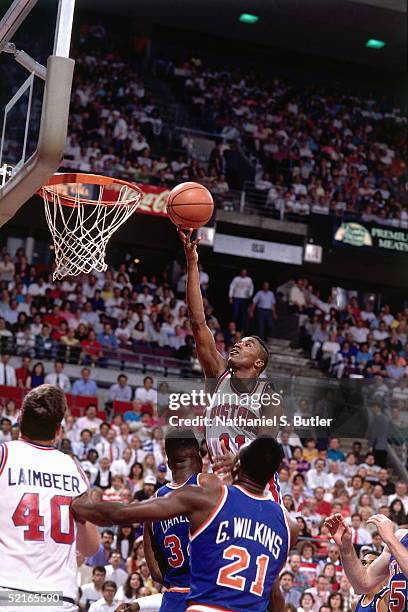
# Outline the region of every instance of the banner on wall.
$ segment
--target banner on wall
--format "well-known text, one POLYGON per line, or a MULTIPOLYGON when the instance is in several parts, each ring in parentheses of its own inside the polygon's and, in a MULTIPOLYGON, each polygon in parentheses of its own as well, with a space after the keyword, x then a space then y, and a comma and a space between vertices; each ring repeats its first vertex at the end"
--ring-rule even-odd
POLYGON ((400 228, 384 227, 358 222, 344 222, 335 230, 334 237, 334 243, 338 245, 356 247, 364 247, 380 249, 402 253, 408 253, 408 230, 400 228))
POLYGON ((266 260, 299 265, 303 264, 303 248, 300 246, 259 240, 217 233, 215 233, 214 248, 214 252, 216 252, 243 257, 266 260))

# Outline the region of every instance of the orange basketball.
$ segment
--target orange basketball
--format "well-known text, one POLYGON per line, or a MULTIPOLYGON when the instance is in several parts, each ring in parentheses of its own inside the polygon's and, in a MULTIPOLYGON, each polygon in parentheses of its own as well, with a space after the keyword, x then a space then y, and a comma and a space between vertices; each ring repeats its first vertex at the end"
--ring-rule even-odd
POLYGON ((213 213, 214 205, 212 196, 208 189, 202 185, 194 182, 184 182, 173 188, 169 195, 167 203, 167 212, 172 222, 178 227, 185 229, 192 228, 196 229, 201 227, 209 221, 213 213))

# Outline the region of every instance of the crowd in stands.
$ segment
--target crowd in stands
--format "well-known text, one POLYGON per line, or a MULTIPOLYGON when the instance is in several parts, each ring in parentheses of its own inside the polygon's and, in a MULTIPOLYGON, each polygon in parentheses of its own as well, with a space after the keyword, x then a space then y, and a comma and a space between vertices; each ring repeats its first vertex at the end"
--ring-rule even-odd
MULTIPOLYGON (((170 79, 178 102, 187 105, 198 123, 203 117, 208 130, 214 135, 214 147, 207 163, 199 163, 189 140, 180 138, 180 150, 169 154, 168 129, 173 130, 163 112, 167 102, 151 94, 126 42, 101 25, 83 22, 74 50, 76 65, 70 115, 69 136, 62 168, 96 173, 168 187, 186 180, 198 181, 210 188, 219 203, 227 205, 231 198, 231 189, 242 189, 249 174, 243 171, 242 152, 254 159, 253 190, 246 188, 248 202, 252 198, 261 213, 291 220, 304 220, 311 214, 332 215, 398 227, 408 228, 408 218, 404 153, 407 118, 396 104, 344 93, 327 86, 314 84, 308 87, 263 73, 241 69, 215 69, 196 57, 175 66, 168 58, 153 60, 153 64, 168 65, 159 78, 170 79)), ((19 158, 18 142, 9 141, 5 153, 10 163, 19 158)))
MULTIPOLYGON (((258 162, 254 185, 265 206, 294 220, 314 214, 345 216, 397 227, 408 227, 405 150, 407 119, 396 105, 343 93, 338 89, 320 85, 302 86, 252 71, 215 69, 196 57, 170 69, 176 83, 183 83, 184 99, 199 117, 205 117, 207 123, 212 123, 222 142, 213 154, 213 159, 220 168, 225 163, 224 150, 238 143, 255 156, 258 162)), ((230 172, 226 177, 236 188, 240 184, 239 177, 230 172)))
MULTIPOLYGON (((99 387, 93 377, 93 364, 103 365, 104 351, 124 346, 126 350, 141 351, 149 344, 170 348, 182 357, 194 356, 194 344, 183 298, 186 278, 182 273, 175 287, 165 278, 139 276, 128 263, 115 271, 54 283, 35 272, 20 249, 14 258, 3 252, 0 264, 0 338, 4 349, 14 335, 16 353, 21 356, 21 366, 15 369, 10 364, 7 350, 3 350, 0 366, 0 385, 16 385, 27 390, 48 381, 77 396, 96 396, 99 387), (64 362, 83 363, 80 378, 71 381, 65 373, 64 362), (55 359, 52 371, 45 372, 40 355, 45 360, 55 359)), ((375 512, 387 514, 398 526, 407 524, 408 496, 406 483, 390 478, 386 455, 373 438, 363 453, 362 444, 356 441, 349 453, 343 453, 344 444, 336 438, 321 439, 289 427, 279 437, 285 459, 279 473, 284 505, 301 526, 301 537, 279 579, 288 610, 320 612, 339 610, 349 612, 352 593, 339 561, 339 552, 323 524, 324 517, 338 510, 351 522, 355 546, 361 551, 381 549, 381 540, 367 520, 375 512)), ((94 499, 125 501, 148 499, 170 476, 164 451, 164 432, 157 411, 157 394, 152 377, 146 376, 142 386, 132 390, 125 372, 118 372, 117 381, 109 388, 107 410, 102 416, 94 404, 89 404, 81 416, 67 415, 64 422, 64 434, 59 444, 62 451, 77 456, 89 478, 94 499), (112 408, 115 401, 133 402, 128 412, 116 414, 112 408)), ((91 559, 78 558, 78 581, 80 602, 85 611, 91 602, 114 599, 115 604, 160 591, 161 586, 153 582, 144 557, 141 525, 103 531, 101 550, 91 559)), ((394 316, 386 305, 378 314, 368 307, 360 309, 354 297, 342 308, 335 308, 331 301, 325 304, 305 281, 297 281, 288 291, 288 306, 299 314, 306 344, 311 348, 316 359, 325 359, 325 339, 319 347, 315 330, 349 334, 363 353, 365 340, 357 334, 373 335, 373 341, 385 343, 384 349, 403 358, 406 311, 394 316), (385 325, 387 333, 383 338, 377 337, 385 325), (399 338, 401 346, 395 344, 395 333, 399 338)), ((241 335, 239 318, 251 304, 254 283, 244 270, 231 281, 229 295, 237 325, 233 322, 223 331, 206 296, 210 279, 201 268, 201 283, 208 323, 215 336, 219 351, 225 351, 241 335)), ((1 408, 0 441, 18 439, 18 406, 11 398, 1 408)), ((273 320, 275 313, 274 295, 264 283, 253 306, 268 306, 273 320)), ((318 408, 302 397, 293 412, 304 416, 315 414, 318 408)), ((403 379, 390 391, 406 403, 408 390, 403 379)), ((343 376, 351 373, 346 368, 359 367, 358 361, 344 361, 343 376)), ((209 469, 208 453, 202 444, 204 469, 209 469)), ((373 410, 380 426, 383 415, 380 403, 378 411, 373 410)), ((393 407, 395 422, 402 415, 393 407)), ((386 365, 382 373, 391 377, 386 365)), ((257 323, 266 320, 255 317, 257 323)))

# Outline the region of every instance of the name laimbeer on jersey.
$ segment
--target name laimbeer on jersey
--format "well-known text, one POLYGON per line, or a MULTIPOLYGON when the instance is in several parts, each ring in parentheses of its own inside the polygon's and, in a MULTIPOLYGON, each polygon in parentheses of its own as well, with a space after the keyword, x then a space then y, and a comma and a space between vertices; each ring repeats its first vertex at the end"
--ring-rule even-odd
POLYGON ((8 485, 11 486, 27 485, 48 488, 53 488, 67 492, 71 492, 80 494, 80 481, 78 477, 70 474, 63 474, 43 472, 34 470, 27 468, 8 468, 8 485))
POLYGON ((242 538, 259 543, 269 550, 269 551, 275 559, 278 559, 283 542, 282 538, 273 530, 262 522, 251 519, 235 516, 232 521, 222 521, 218 528, 216 539, 216 544, 223 544, 233 538, 242 538))
POLYGON ((171 519, 165 520, 160 521, 160 526, 163 532, 164 533, 165 533, 171 528, 178 524, 185 523, 189 523, 188 519, 184 516, 180 515, 182 516, 178 516, 171 519))

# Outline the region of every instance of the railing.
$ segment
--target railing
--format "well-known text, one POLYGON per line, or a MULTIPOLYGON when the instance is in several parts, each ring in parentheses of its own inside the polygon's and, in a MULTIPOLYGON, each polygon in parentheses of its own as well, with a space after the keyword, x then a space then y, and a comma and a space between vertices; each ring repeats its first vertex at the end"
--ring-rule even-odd
POLYGON ((60 342, 51 342, 44 343, 37 340, 35 343, 17 344, 15 337, 0 337, 0 349, 2 353, 6 352, 12 355, 22 356, 26 355, 39 360, 58 360, 73 365, 89 365, 93 363, 98 366, 104 368, 118 369, 122 371, 132 371, 144 373, 153 372, 165 376, 171 375, 180 376, 192 376, 192 365, 190 360, 182 360, 175 357, 172 348, 161 348, 150 345, 142 345, 131 348, 119 348, 115 350, 102 350, 101 355, 93 360, 83 347, 68 346, 60 342))

